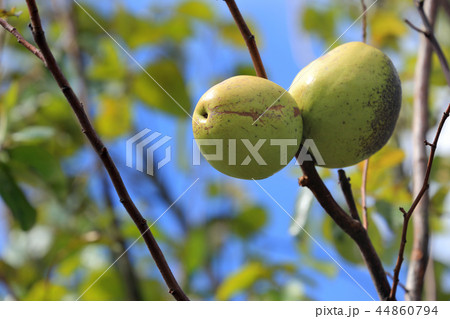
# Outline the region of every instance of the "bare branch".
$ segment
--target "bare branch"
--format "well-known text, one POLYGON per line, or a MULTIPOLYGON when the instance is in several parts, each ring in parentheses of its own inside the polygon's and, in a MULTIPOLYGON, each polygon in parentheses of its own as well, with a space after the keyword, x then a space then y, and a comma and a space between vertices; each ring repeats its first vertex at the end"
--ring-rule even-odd
MULTIPOLYGON (((28 9, 30 14, 31 22, 31 28, 35 42, 41 51, 42 59, 46 63, 49 70, 75 113, 84 133, 101 160, 108 173, 121 202, 138 228, 170 291, 176 300, 189 300, 178 284, 165 258, 148 226, 147 222, 143 217, 131 199, 122 179, 120 174, 107 149, 100 139, 88 118, 83 106, 59 67, 48 45, 41 22, 37 6, 34 0, 27 0, 28 9)), ((35 54, 36 51, 30 50, 35 54)), ((2 25, 8 27, 8 24, 2 25)))
POLYGON ((343 192, 345 198, 351 215, 354 219, 360 222, 360 217, 359 217, 351 187, 350 180, 346 175, 345 171, 343 169, 339 169, 338 171, 341 188, 343 192))
POLYGON ((9 32, 15 37, 16 37, 17 41, 41 60, 46 66, 46 62, 40 50, 31 44, 18 32, 16 28, 9 24, 5 19, 1 18, 0 19, 0 24, 3 28, 9 32))
POLYGON ((408 212, 406 212, 402 207, 401 210, 404 214, 404 221, 402 231, 401 242, 397 262, 395 267, 394 274, 393 284, 390 295, 390 299, 393 300, 395 299, 396 291, 399 280, 399 275, 401 267, 403 261, 404 249, 405 249, 408 223, 415 209, 419 203, 424 194, 429 188, 429 183, 428 183, 434 158, 435 152, 441 131, 447 118, 449 117, 450 113, 450 104, 449 104, 441 119, 433 142, 430 147, 431 148, 424 180, 421 188, 408 212))
POLYGON ((251 56, 253 63, 257 76, 267 79, 267 75, 263 64, 256 44, 255 37, 251 32, 248 27, 239 10, 234 0, 224 0, 228 6, 229 9, 243 37, 245 41, 251 56))

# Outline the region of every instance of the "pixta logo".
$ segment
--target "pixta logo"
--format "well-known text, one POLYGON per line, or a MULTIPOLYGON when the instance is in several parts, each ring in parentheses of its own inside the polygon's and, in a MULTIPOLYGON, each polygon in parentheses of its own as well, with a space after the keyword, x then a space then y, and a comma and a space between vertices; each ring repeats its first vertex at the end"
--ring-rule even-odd
MULTIPOLYGON (((228 165, 238 165, 245 166, 249 165, 251 161, 255 161, 259 165, 263 166, 268 164, 259 152, 261 148, 265 143, 269 143, 273 148, 273 152, 279 152, 280 165, 287 165, 291 159, 287 157, 287 148, 297 145, 297 139, 260 139, 254 144, 248 139, 239 139, 241 140, 231 139, 226 140, 220 139, 197 139, 193 141, 193 165, 200 165, 201 157, 200 147, 211 146, 215 151, 208 154, 203 153, 203 157, 209 161, 222 161, 226 160, 228 165), (237 143, 241 143, 244 147, 246 155, 242 162, 237 163, 237 143), (223 152, 226 146, 227 152, 223 152), (228 158, 224 159, 225 153, 228 158)), ((326 165, 317 147, 312 139, 306 139, 303 143, 297 158, 298 164, 302 164, 306 161, 314 161, 319 165, 326 165)))
POLYGON ((151 130, 146 128, 126 141, 126 166, 132 168, 135 161, 135 168, 139 171, 144 172, 144 158, 145 160, 145 173, 152 176, 154 173, 154 167, 161 168, 171 160, 171 146, 166 146, 164 149, 165 153, 164 158, 157 163, 154 162, 155 158, 154 154, 172 138, 168 136, 163 136, 162 138, 158 139, 162 134, 158 132, 154 132, 150 134, 151 130))

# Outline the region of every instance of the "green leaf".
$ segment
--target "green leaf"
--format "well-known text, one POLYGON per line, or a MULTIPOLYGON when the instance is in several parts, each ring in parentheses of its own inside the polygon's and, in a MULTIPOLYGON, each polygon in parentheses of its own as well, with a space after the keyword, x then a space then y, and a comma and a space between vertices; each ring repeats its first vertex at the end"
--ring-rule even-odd
POLYGON ((134 79, 132 85, 133 93, 146 105, 179 117, 186 117, 190 112, 190 100, 182 72, 174 62, 169 60, 160 60, 146 68, 147 72, 152 76, 154 80, 143 72, 134 79))
POLYGON ((205 230, 202 228, 198 228, 190 231, 188 235, 187 239, 183 247, 183 255, 184 265, 186 269, 187 275, 191 274, 205 262, 207 255, 207 240, 205 230))
POLYGON ((258 262, 252 262, 247 264, 243 267, 237 272, 233 274, 224 280, 218 288, 216 294, 216 299, 221 300, 228 300, 236 294, 251 287, 254 283, 261 279, 267 278, 269 276, 269 272, 262 263, 258 262))
POLYGON ((27 293, 23 299, 25 301, 61 301, 68 292, 66 288, 60 285, 54 284, 44 279, 43 279, 35 283, 27 292, 27 293))
POLYGON ((251 64, 238 64, 235 69, 234 74, 239 75, 245 75, 256 76, 256 73, 253 65, 251 64))
POLYGON ((324 236, 330 243, 334 245, 339 254, 344 258, 349 261, 356 264, 361 264, 362 260, 361 255, 356 245, 352 239, 341 229, 339 227, 332 219, 327 217, 328 218, 324 218, 323 225, 323 232, 324 236))
POLYGON ((120 50, 114 42, 109 39, 103 38, 97 45, 99 49, 97 53, 94 57, 92 62, 92 66, 89 71, 90 78, 97 80, 118 80, 123 81, 126 74, 126 64, 120 57, 117 50, 120 50))
POLYGON ((21 229, 25 230, 29 230, 35 224, 36 220, 36 213, 35 209, 31 206, 24 194, 17 184, 10 172, 8 167, 4 164, 0 162, 0 195, 5 203, 9 208, 14 218, 20 225, 21 229))
POLYGON ((58 160, 42 147, 36 146, 28 145, 26 146, 20 146, 9 150, 9 153, 12 165, 14 167, 20 172, 28 171, 37 176, 46 184, 62 199, 66 193, 66 182, 65 175, 58 160))
POLYGON ((336 31, 335 22, 335 12, 337 11, 332 8, 325 10, 320 10, 310 6, 307 6, 303 12, 303 15, 300 20, 303 24, 303 28, 307 31, 314 34, 318 36, 327 42, 335 40, 335 29, 336 31))
POLYGON ((92 272, 87 276, 86 276, 84 281, 81 285, 79 290, 79 294, 84 293, 81 300, 98 301, 115 301, 122 300, 126 299, 125 290, 122 283, 118 272, 115 268, 111 268, 105 273, 104 270, 92 272), (99 281, 94 285, 91 284, 97 280, 99 281))
POLYGON ((7 111, 14 107, 17 103, 18 98, 19 94, 19 82, 17 81, 13 81, 15 82, 12 82, 8 90, 4 93, 2 98, 2 102, 0 106, 5 108, 6 112, 7 111))
POLYGON ((134 49, 144 45, 154 44, 162 41, 165 37, 165 30, 150 19, 137 16, 129 12, 122 7, 119 7, 113 19, 111 28, 124 39, 130 48, 134 49))
POLYGON ((210 6, 202 1, 197 1, 194 0, 190 1, 182 2, 177 8, 177 12, 181 14, 185 15, 201 20, 208 21, 212 21, 214 18, 214 13, 210 6))
POLYGON ((192 28, 190 22, 187 18, 180 16, 175 16, 162 24, 161 27, 164 31, 164 37, 171 39, 174 43, 179 43, 187 38, 192 35, 192 28))
POLYGON ((106 96, 103 95, 99 97, 100 100, 98 113, 95 119, 95 125, 100 136, 111 139, 116 138, 126 133, 130 130, 132 125, 131 110, 131 101, 125 96, 118 97, 106 96))
POLYGON ((243 208, 243 209, 236 217, 232 219, 232 230, 239 236, 243 238, 248 238, 254 235, 266 225, 267 221, 267 212, 263 207, 259 206, 248 206, 243 208))

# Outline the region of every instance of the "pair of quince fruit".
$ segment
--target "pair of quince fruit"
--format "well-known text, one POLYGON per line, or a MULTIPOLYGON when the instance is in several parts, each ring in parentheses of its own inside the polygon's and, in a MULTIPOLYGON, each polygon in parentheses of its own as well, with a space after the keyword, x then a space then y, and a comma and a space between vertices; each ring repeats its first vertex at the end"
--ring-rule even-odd
POLYGON ((401 103, 401 84, 397 72, 390 59, 380 50, 360 42, 352 42, 337 47, 325 55, 315 60, 299 72, 288 91, 266 79, 253 76, 234 76, 210 88, 200 99, 195 109, 193 117, 193 133, 201 152, 211 165, 224 174, 243 179, 262 179, 270 176, 284 167, 297 154, 307 154, 300 151, 304 145, 314 146, 310 153, 316 165, 331 168, 346 167, 357 163, 369 157, 380 149, 388 140, 392 134, 399 114, 401 103))

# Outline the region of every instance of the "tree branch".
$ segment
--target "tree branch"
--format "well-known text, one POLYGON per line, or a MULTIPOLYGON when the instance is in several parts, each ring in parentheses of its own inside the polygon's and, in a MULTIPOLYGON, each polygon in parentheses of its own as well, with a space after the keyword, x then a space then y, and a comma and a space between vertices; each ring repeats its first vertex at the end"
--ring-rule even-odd
POLYGON ((16 28, 9 24, 5 19, 1 18, 0 19, 0 25, 6 30, 12 34, 16 38, 18 42, 31 52, 42 61, 46 66, 46 62, 42 54, 39 49, 34 46, 30 43, 18 32, 16 28))
POLYGON ((328 215, 335 221, 338 226, 356 242, 361 252, 372 278, 379 296, 381 300, 387 300, 389 296, 390 286, 384 269, 380 259, 366 231, 360 222, 354 219, 349 215, 339 206, 318 174, 316 170, 313 162, 308 161, 301 164, 301 168, 304 174, 299 180, 300 186, 307 187, 311 190, 320 204, 325 210, 328 215))
POLYGON ((255 37, 251 32, 248 27, 239 10, 234 0, 224 0, 226 3, 240 31, 245 41, 251 56, 253 63, 257 76, 267 79, 267 75, 263 64, 256 44, 255 37))
MULTIPOLYGON (((409 20, 405 19, 405 22, 411 27, 418 32, 423 34, 430 42, 439 59, 441 66, 443 72, 447 82, 447 84, 450 88, 450 71, 448 63, 440 45, 435 36, 432 25, 429 20, 424 10, 424 0, 414 0, 415 4, 424 25, 424 30, 421 29, 413 25, 409 20)), ((433 2, 436 0, 432 0, 433 2)))
POLYGON ((391 300, 395 299, 396 291, 399 280, 399 275, 401 267, 403 260, 404 248, 405 250, 408 223, 415 209, 419 203, 422 197, 429 187, 429 183, 428 182, 431 171, 432 166, 435 153, 440 134, 446 120, 450 114, 450 104, 449 104, 440 121, 433 143, 429 143, 426 141, 424 141, 425 144, 430 146, 431 149, 428 161, 427 168, 422 186, 419 192, 415 198, 413 203, 407 213, 402 207, 400 209, 404 217, 404 221, 402 231, 401 242, 397 261, 394 272, 394 277, 393 284, 390 295, 391 300))
POLYGON ((345 171, 343 169, 339 169, 338 171, 340 184, 350 212, 350 214, 353 218, 354 219, 360 222, 360 217, 359 217, 351 187, 350 180, 346 175, 345 171))
POLYGON ((145 242, 171 293, 176 300, 189 300, 177 282, 164 256, 148 226, 147 222, 136 207, 129 194, 125 186, 120 174, 107 149, 98 136, 89 119, 80 100, 74 92, 58 65, 47 43, 42 26, 37 6, 34 0, 26 0, 31 20, 31 28, 34 39, 41 52, 43 58, 48 68, 73 110, 82 128, 82 131, 86 136, 101 160, 108 173, 121 202, 136 225, 140 232, 145 242))

